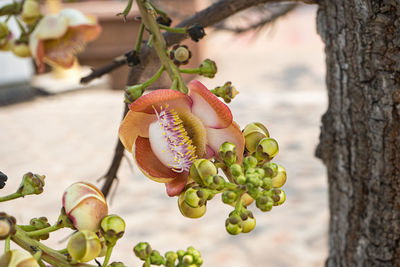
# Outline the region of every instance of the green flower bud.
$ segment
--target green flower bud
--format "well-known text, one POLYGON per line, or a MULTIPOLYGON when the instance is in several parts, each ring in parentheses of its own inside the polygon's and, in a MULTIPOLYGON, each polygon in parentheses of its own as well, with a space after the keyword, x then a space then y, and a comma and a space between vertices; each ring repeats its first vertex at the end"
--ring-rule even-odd
POLYGON ((242 175, 243 175, 243 173, 242 166, 236 163, 235 163, 230 166, 230 171, 233 176, 234 177, 236 178, 242 175))
POLYGON ((265 212, 266 211, 270 211, 272 209, 274 202, 271 198, 272 197, 267 196, 263 194, 257 198, 256 199, 256 205, 260 210, 265 212))
POLYGON ((45 176, 42 176, 37 174, 33 174, 29 172, 24 175, 21 183, 17 191, 19 193, 23 195, 23 196, 35 194, 39 194, 43 192, 43 188, 45 184, 44 182, 45 176))
POLYGON ((255 168, 255 173, 259 178, 263 178, 265 175, 265 170, 261 168, 255 168))
POLYGON ((140 259, 144 261, 149 257, 152 251, 152 249, 149 243, 145 242, 139 242, 134 248, 134 252, 136 256, 140 259))
POLYGON ((18 57, 24 58, 31 57, 31 52, 27 43, 15 41, 12 46, 11 49, 14 55, 18 57))
POLYGON ((170 267, 174 266, 175 267, 175 263, 178 258, 178 254, 172 251, 169 251, 165 253, 164 256, 166 260, 166 264, 168 264, 165 266, 172 266, 170 267))
POLYGON ((285 184, 287 177, 285 169, 281 166, 280 165, 276 165, 278 166, 277 170, 277 174, 272 178, 272 186, 278 188, 282 187, 285 184))
POLYGON ((278 164, 270 162, 267 162, 263 164, 262 168, 263 168, 265 172, 265 176, 267 177, 271 177, 271 178, 277 175, 278 171, 278 164))
POLYGON ((210 78, 214 78, 215 75, 217 71, 217 67, 215 62, 209 59, 205 59, 201 64, 200 66, 200 70, 199 75, 201 75, 210 78))
POLYGON ((250 168, 255 168, 257 166, 258 162, 256 158, 252 156, 248 156, 246 157, 245 157, 243 161, 243 166, 244 164, 245 170, 246 170, 250 168))
POLYGON ((178 201, 178 206, 180 211, 182 215, 188 218, 198 218, 202 217, 205 214, 206 210, 206 205, 205 205, 195 208, 190 207, 185 201, 185 193, 181 193, 179 196, 178 201))
POLYGON ((179 262, 181 262, 183 258, 184 255, 186 255, 186 251, 182 250, 178 250, 177 253, 179 262))
POLYGON ((266 177, 262 179, 262 183, 261 186, 264 190, 268 190, 272 188, 273 187, 273 183, 271 178, 267 177, 266 177))
POLYGON ((233 87, 231 82, 226 82, 223 86, 219 87, 215 87, 217 88, 211 90, 212 93, 217 96, 223 98, 223 99, 226 103, 230 103, 233 98, 237 95, 239 94, 239 93, 234 86, 233 87))
POLYGON ((92 260, 98 256, 101 251, 101 243, 98 236, 94 232, 86 230, 82 230, 73 234, 69 240, 67 247, 68 252, 73 259, 79 262, 87 262, 92 260))
POLYGON ((125 227, 125 223, 123 219, 117 215, 108 215, 101 220, 100 227, 100 231, 101 233, 104 237, 107 242, 108 247, 109 245, 114 246, 118 239, 119 239, 124 235, 125 227))
POLYGON ((221 196, 222 197, 222 201, 226 204, 228 204, 230 205, 236 202, 238 198, 238 194, 234 191, 230 190, 223 192, 221 196))
POLYGON ((241 223, 242 225, 242 221, 240 216, 235 214, 233 214, 226 220, 225 225, 226 229, 228 233, 232 235, 236 235, 242 232, 242 228, 241 223))
POLYGON ((266 127, 262 124, 258 122, 254 122, 254 123, 249 124, 245 127, 243 131, 243 135, 245 139, 245 146, 247 150, 251 153, 255 152, 258 144, 260 140, 266 137, 269 137, 269 133, 266 127))
POLYGON ((21 18, 27 25, 33 24, 39 19, 41 15, 39 2, 36 0, 25 0, 25 1, 22 8, 21 18))
POLYGON ((11 250, 9 251, 4 253, 0 258, 0 266, 9 267, 39 267, 39 265, 32 255, 28 252, 24 250, 11 250))
POLYGON ((0 212, 0 240, 4 240, 9 236, 15 234, 16 230, 16 220, 14 217, 7 214, 3 212, 0 212))
POLYGON ((245 233, 251 232, 255 227, 256 225, 256 221, 251 211, 248 211, 241 216, 242 220, 242 232, 245 233))
POLYGON ((224 142, 220 147, 219 152, 219 156, 224 162, 227 166, 229 166, 237 162, 236 147, 233 143, 228 142, 224 142))
POLYGON ((120 262, 113 262, 110 264, 106 266, 108 267, 127 267, 124 263, 120 262))
POLYGON ((195 261, 199 258, 201 258, 201 255, 199 251, 194 248, 194 247, 191 246, 187 248, 187 253, 193 256, 193 260, 195 261))
POLYGON ((10 32, 8 26, 5 22, 0 22, 0 41, 4 39, 8 39, 8 38, 10 34, 10 32))
POLYGON ((279 149, 278 144, 276 140, 272 138, 264 138, 258 143, 256 151, 256 158, 260 161, 268 161, 275 157, 279 151, 279 149))
POLYGON ((258 186, 256 186, 251 183, 246 183, 246 189, 248 194, 254 199, 258 198, 259 194, 260 194, 260 190, 258 186))
POLYGON ((285 202, 286 198, 285 192, 281 189, 274 189, 273 192, 274 194, 272 198, 274 200, 274 204, 272 205, 277 206, 278 206, 284 203, 285 202))
POLYGON ((237 183, 241 185, 242 185, 246 184, 247 180, 245 176, 244 175, 240 175, 240 176, 236 178, 237 183))
POLYGON ((207 176, 217 174, 217 169, 213 163, 209 160, 205 159, 198 159, 193 162, 193 163, 190 169, 190 176, 194 181, 200 185, 205 185, 205 180, 207 176))
MULTIPOLYGON (((51 226, 46 217, 41 217, 39 218, 34 218, 30 220, 30 225, 34 226, 36 230, 39 230, 51 226)), ((48 233, 38 236, 31 237, 38 240, 47 240, 49 237, 50 236, 49 233, 48 233)))
POLYGON ((207 187, 211 189, 219 191, 224 189, 225 188, 225 184, 226 182, 222 176, 216 175, 211 175, 207 177, 206 182, 207 187))
POLYGON ((253 174, 249 174, 245 177, 247 177, 247 183, 253 185, 255 187, 259 187, 261 184, 262 183, 259 177, 257 176, 259 175, 253 174))
POLYGON ((193 256, 191 255, 185 254, 187 255, 184 255, 182 259, 182 263, 188 265, 192 263, 193 263, 193 256))
POLYGON ((150 260, 151 264, 157 265, 161 265, 165 263, 165 261, 163 257, 161 255, 157 250, 152 250, 152 252, 150 254, 150 260))
POLYGON ((125 88, 125 102, 127 103, 131 103, 141 97, 143 93, 145 88, 144 88, 143 84, 136 84, 138 85, 129 86, 125 88))
POLYGON ((207 198, 204 193, 201 189, 196 189, 192 187, 193 188, 188 188, 184 193, 184 202, 192 208, 197 208, 202 206, 205 205, 207 198))

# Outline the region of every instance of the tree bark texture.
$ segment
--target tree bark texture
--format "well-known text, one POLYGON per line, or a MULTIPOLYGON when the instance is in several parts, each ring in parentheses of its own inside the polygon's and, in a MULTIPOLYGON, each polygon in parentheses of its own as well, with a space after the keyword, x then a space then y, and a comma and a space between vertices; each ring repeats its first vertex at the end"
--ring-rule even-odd
POLYGON ((327 167, 329 188, 330 222, 329 232, 330 248, 326 266, 400 266, 400 2, 395 0, 320 0, 317 22, 319 32, 326 46, 327 82, 329 101, 328 111, 323 115, 320 139, 320 143, 317 149, 317 156, 321 158, 327 167))

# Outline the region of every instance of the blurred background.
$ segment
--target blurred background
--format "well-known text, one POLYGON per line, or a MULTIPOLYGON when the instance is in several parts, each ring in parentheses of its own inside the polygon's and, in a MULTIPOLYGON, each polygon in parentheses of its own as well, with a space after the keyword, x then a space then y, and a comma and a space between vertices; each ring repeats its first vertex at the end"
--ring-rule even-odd
MULTIPOLYGON (((240 14, 222 26, 226 30, 206 29, 207 36, 197 44, 190 42, 193 55, 192 66, 197 66, 205 57, 216 61, 219 71, 214 79, 197 78, 211 89, 230 80, 240 93, 229 105, 236 121, 243 127, 248 123, 258 121, 266 125, 272 135, 280 144, 280 154, 273 160, 286 168, 288 180, 284 187, 287 197, 286 203, 264 214, 251 205, 258 224, 251 233, 232 236, 226 233, 224 223, 231 209, 217 197, 208 203, 206 216, 195 220, 183 217, 178 210, 176 198, 168 198, 164 185, 153 182, 143 176, 135 165, 131 156, 127 152, 118 174, 119 182, 110 200, 110 212, 122 216, 127 224, 127 231, 113 252, 112 261, 122 261, 128 266, 142 266, 131 250, 137 242, 146 241, 162 253, 194 245, 202 254, 205 266, 237 267, 242 266, 270 266, 275 267, 308 266, 323 266, 328 250, 327 238, 328 218, 327 184, 324 166, 313 155, 318 142, 320 118, 328 105, 324 81, 325 68, 322 42, 316 33, 315 18, 316 6, 299 5, 295 9, 273 23, 237 35, 227 28, 241 26, 251 13, 240 14)), ((52 224, 56 221, 61 205, 61 194, 71 183, 84 180, 102 187, 101 179, 111 162, 123 109, 123 90, 129 69, 126 67, 86 86, 77 85, 78 75, 69 78, 68 86, 57 86, 50 76, 37 76, 31 59, 18 59, 10 53, 0 52, 0 169, 10 177, 1 194, 5 195, 16 191, 23 174, 29 171, 46 175, 45 193, 0 204, 0 210, 12 214, 20 224, 27 224, 32 217, 46 216, 52 224)), ((78 1, 64 4, 97 16, 103 28, 103 33, 97 41, 91 43, 79 59, 82 66, 98 67, 134 47, 138 22, 134 19, 137 14, 134 9, 126 24, 115 14, 123 10, 126 3, 122 1, 78 1)), ((161 1, 167 9, 169 4, 177 4, 180 12, 174 14, 177 23, 183 17, 207 6, 208 1, 161 1)), ((45 243, 60 249, 65 247, 69 230, 55 232, 45 243)), ((0 252, 4 245, 0 241, 0 252)))

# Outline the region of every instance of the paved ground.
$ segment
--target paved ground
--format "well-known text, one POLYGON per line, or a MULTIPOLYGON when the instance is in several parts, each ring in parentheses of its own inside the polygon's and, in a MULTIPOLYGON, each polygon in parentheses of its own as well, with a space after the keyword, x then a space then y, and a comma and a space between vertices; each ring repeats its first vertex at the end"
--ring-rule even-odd
MULTIPOLYGON (((328 218, 326 176, 324 167, 313 155, 318 141, 320 118, 327 105, 324 78, 323 46, 315 31, 315 7, 299 10, 283 19, 267 31, 262 31, 257 38, 252 34, 236 37, 226 34, 208 35, 207 56, 216 61, 220 72, 214 80, 201 80, 211 88, 231 80, 241 93, 231 105, 235 120, 243 126, 252 121, 263 122, 280 144, 280 152, 275 161, 285 166, 288 174, 288 181, 284 188, 287 193, 287 202, 268 213, 255 212, 257 227, 252 233, 232 237, 225 232, 224 221, 230 210, 217 199, 209 202, 207 215, 197 221, 181 217, 176 204, 176 199, 167 197, 163 185, 152 182, 142 176, 135 165, 131 170, 128 163, 133 161, 127 154, 119 173, 120 183, 110 209, 126 219, 127 231, 114 253, 113 260, 123 260, 129 266, 140 266, 131 251, 135 243, 146 240, 162 252, 192 245, 201 251, 206 266, 235 267, 244 266, 299 267, 322 266, 327 253, 327 228, 328 218)), ((122 93, 105 89, 81 91, 43 98, 38 98, 33 101, 0 108, 0 169, 9 175, 9 181, 1 195, 15 191, 24 172, 31 171, 46 175, 46 188, 43 194, 0 204, 0 210, 13 214, 21 224, 36 216, 47 216, 52 222, 56 220, 63 190, 71 183, 81 180, 95 182, 106 170, 111 160, 122 110, 122 93)), ((54 235, 49 244, 61 248, 66 246, 58 242, 70 232, 66 231, 54 235)))

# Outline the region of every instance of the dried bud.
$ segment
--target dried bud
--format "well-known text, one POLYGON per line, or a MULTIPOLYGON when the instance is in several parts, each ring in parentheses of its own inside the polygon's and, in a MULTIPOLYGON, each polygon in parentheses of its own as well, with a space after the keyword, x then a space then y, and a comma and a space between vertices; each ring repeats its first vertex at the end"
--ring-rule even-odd
POLYGON ((4 188, 5 184, 5 182, 6 182, 8 178, 7 175, 0 171, 0 189, 4 188))
POLYGON ((236 147, 233 143, 228 142, 224 142, 220 147, 219 151, 218 153, 220 157, 224 162, 227 166, 229 166, 237 162, 236 147))
POLYGON ((80 230, 72 235, 68 243, 67 248, 68 252, 75 261, 82 262, 87 262, 92 260, 100 255, 101 249, 101 243, 98 237, 95 232, 90 231, 86 230, 80 230))
POLYGON ((117 215, 108 215, 101 220, 100 229, 101 234, 103 235, 107 242, 107 245, 111 245, 114 246, 117 240, 121 238, 123 236, 125 229, 125 223, 123 219, 117 215))
POLYGON ((214 78, 214 77, 217 72, 217 67, 215 62, 209 59, 205 59, 201 64, 199 68, 200 71, 199 74, 200 75, 210 78, 214 78))
POLYGON ((206 205, 205 205, 195 208, 190 207, 185 201, 185 194, 184 192, 180 194, 178 200, 178 206, 180 211, 182 215, 188 218, 199 218, 203 216, 205 214, 206 210, 206 205))
POLYGON ((11 250, 3 254, 0 258, 0 266, 9 267, 39 267, 39 265, 32 255, 28 252, 24 250, 11 250))
POLYGON ((261 139, 257 146, 256 152, 256 156, 259 161, 268 161, 272 159, 276 156, 279 151, 279 149, 278 144, 276 140, 272 138, 265 138, 261 139))
POLYGON ((173 47, 169 55, 171 60, 173 60, 174 64, 178 66, 187 64, 192 56, 192 54, 191 52, 186 45, 180 45, 178 44, 173 47))
POLYGON ((262 124, 258 122, 254 122, 254 123, 249 124, 245 127, 243 131, 243 135, 245 139, 245 145, 247 150, 251 153, 255 152, 257 148, 257 146, 261 139, 266 138, 264 137, 269 137, 269 133, 266 127, 262 124))
POLYGON ((234 99, 236 95, 240 94, 239 93, 233 85, 232 87, 232 83, 229 81, 224 84, 224 85, 220 87, 216 87, 215 89, 211 90, 212 93, 217 96, 223 98, 223 99, 226 103, 230 103, 232 99, 234 99))
POLYGON ((197 23, 193 24, 195 25, 190 26, 187 30, 187 32, 192 40, 196 42, 197 42, 205 36, 205 34, 204 27, 201 25, 197 23))
POLYGON ((205 184, 205 180, 207 176, 217 174, 217 169, 213 163, 209 160, 205 159, 196 159, 193 163, 190 169, 190 176, 194 181, 200 185, 204 185, 205 184))
POLYGON ((9 236, 14 234, 16 231, 16 220, 13 216, 9 216, 9 215, 3 212, 0 212, 0 240, 4 240, 5 239, 9 236))
POLYGON ((72 220, 75 227, 79 230, 84 230, 97 231, 100 225, 100 221, 108 214, 108 207, 105 199, 101 191, 93 185, 88 183, 82 182, 78 182, 73 184, 67 188, 63 195, 63 200, 62 200, 66 215, 72 220))
POLYGON ((22 9, 21 17, 24 22, 29 25, 34 23, 39 19, 41 15, 39 2, 36 0, 25 0, 22 9))
POLYGON ((31 57, 31 52, 27 43, 16 41, 13 43, 12 50, 13 54, 17 56, 22 58, 31 57))
POLYGON ((43 192, 43 188, 45 184, 44 180, 46 176, 43 176, 29 172, 25 174, 24 175, 22 181, 17 191, 19 193, 23 195, 23 196, 35 194, 39 194, 43 192))
POLYGON ((149 243, 145 242, 140 242, 133 249, 135 254, 138 258, 142 260, 146 260, 150 255, 152 251, 152 249, 149 243))

